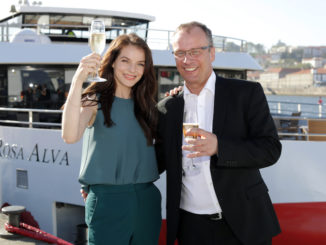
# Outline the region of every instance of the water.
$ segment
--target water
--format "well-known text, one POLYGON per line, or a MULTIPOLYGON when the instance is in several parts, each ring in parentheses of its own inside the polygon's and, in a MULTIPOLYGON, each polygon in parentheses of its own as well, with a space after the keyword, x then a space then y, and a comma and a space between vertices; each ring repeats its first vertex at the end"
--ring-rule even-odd
POLYGON ((279 110, 279 106, 278 102, 280 102, 281 109, 280 114, 290 116, 294 112, 301 111, 301 116, 306 117, 311 117, 315 118, 321 117, 326 118, 326 97, 321 97, 323 102, 322 101, 322 106, 319 106, 318 102, 320 98, 317 96, 296 96, 274 95, 266 95, 269 104, 270 110, 272 114, 277 114, 279 110))

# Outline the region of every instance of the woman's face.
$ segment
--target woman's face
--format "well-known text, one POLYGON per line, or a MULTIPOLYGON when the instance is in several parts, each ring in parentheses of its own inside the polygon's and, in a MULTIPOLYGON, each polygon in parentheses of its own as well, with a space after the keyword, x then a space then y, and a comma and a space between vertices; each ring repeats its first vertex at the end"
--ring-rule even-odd
POLYGON ((112 66, 114 71, 114 77, 116 84, 116 88, 115 95, 119 97, 126 98, 130 97, 131 88, 140 80, 144 73, 145 63, 145 54, 143 49, 137 47, 132 45, 128 45, 122 49, 119 55, 116 59, 112 66))

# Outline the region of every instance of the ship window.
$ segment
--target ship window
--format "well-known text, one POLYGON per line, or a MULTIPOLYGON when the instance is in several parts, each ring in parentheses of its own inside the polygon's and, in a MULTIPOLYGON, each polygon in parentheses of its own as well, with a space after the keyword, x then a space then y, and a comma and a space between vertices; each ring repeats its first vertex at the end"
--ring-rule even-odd
POLYGON ((61 25, 82 25, 82 16, 77 16, 59 15, 51 15, 50 18, 50 24, 61 25))
MULTIPOLYGON (((159 88, 158 99, 160 100, 164 98, 166 92, 169 92, 170 90, 179 86, 183 86, 183 80, 184 80, 176 68, 160 68, 162 69, 158 69, 158 80, 159 88)), ((219 76, 227 78, 246 79, 246 71, 226 70, 219 70, 215 69, 214 72, 219 76)))
POLYGON ((146 38, 146 34, 147 24, 141 24, 137 25, 129 27, 127 32, 128 34, 131 33, 135 33, 139 36, 144 39, 146 38))
POLYGON ((159 93, 158 98, 159 100, 163 98, 164 98, 164 94, 172 89, 181 85, 183 85, 183 80, 176 68, 161 68, 163 69, 159 69, 158 73, 159 93))
POLYGON ((245 79, 247 78, 246 71, 238 70, 240 71, 232 70, 214 70, 217 75, 223 77, 228 78, 241 79, 245 79))
POLYGON ((8 35, 8 40, 3 39, 2 41, 10 41, 16 33, 18 33, 21 29, 21 23, 22 19, 21 16, 17 16, 17 17, 10 19, 7 22, 8 26, 11 26, 7 29, 8 28, 5 28, 1 31, 7 31, 7 33, 3 33, 3 34, 8 35))
POLYGON ((24 18, 24 24, 38 24, 38 20, 40 17, 40 15, 36 15, 34 14, 32 15, 25 15, 24 18))
POLYGON ((148 25, 148 21, 139 19, 125 18, 118 17, 96 16, 69 15, 65 14, 25 14, 23 21, 24 27, 36 29, 40 33, 49 36, 52 41, 72 41, 77 40, 82 42, 87 41, 89 34, 89 28, 92 20, 96 18, 102 19, 105 23, 106 27, 106 34, 108 41, 115 39, 119 35, 133 32, 138 34, 141 38, 145 39, 147 34, 146 29, 148 25))
POLYGON ((139 21, 130 19, 120 18, 115 18, 111 20, 111 25, 107 26, 107 32, 106 30, 107 36, 107 38, 112 40, 116 38, 118 36, 122 34, 136 33, 139 36, 144 39, 146 39, 146 35, 147 35, 146 29, 148 25, 147 22, 139 21))
POLYGON ((25 170, 17 169, 16 171, 17 187, 17 188, 28 189, 28 174, 27 170, 25 170))
POLYGON ((8 19, 7 23, 10 25, 21 25, 22 21, 22 16, 20 15, 13 18, 9 19, 8 19))
POLYGON ((51 109, 59 109, 63 104, 65 100, 65 73, 63 68, 42 67, 36 66, 12 66, 8 68, 8 102, 9 106, 17 108, 28 108, 51 109))
MULTIPOLYGON (((1 69, 0 67, 0 106, 7 106, 8 94, 8 87, 7 74, 5 69, 1 69)), ((0 118, 2 118, 2 114, 4 113, 0 113, 0 118)))

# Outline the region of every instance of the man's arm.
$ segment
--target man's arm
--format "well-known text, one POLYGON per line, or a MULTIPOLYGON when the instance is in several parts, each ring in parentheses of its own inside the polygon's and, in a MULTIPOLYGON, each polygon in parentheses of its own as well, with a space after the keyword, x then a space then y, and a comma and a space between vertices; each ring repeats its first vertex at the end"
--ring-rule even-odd
POLYGON ((218 139, 218 158, 214 158, 217 160, 217 166, 226 167, 255 168, 261 168, 269 166, 275 163, 280 157, 282 147, 278 137, 274 122, 270 114, 268 104, 262 88, 259 83, 254 83, 252 90, 248 97, 250 101, 248 105, 247 111, 245 116, 248 127, 247 137, 241 138, 243 137, 235 138, 222 137, 218 139))
POLYGON ((219 137, 213 133, 208 132, 202 129, 189 129, 186 134, 190 135, 195 134, 199 136, 199 139, 191 139, 187 140, 188 144, 183 146, 182 149, 191 152, 186 156, 192 158, 203 156, 212 156, 212 161, 215 166, 227 167, 254 168, 262 168, 274 164, 279 158, 281 151, 281 145, 278 138, 277 133, 272 117, 271 117, 266 99, 260 84, 256 84, 253 88, 251 93, 247 98, 252 98, 245 113, 247 122, 239 122, 248 125, 248 131, 245 137, 239 135, 231 136, 226 132, 224 132, 223 136, 219 137))

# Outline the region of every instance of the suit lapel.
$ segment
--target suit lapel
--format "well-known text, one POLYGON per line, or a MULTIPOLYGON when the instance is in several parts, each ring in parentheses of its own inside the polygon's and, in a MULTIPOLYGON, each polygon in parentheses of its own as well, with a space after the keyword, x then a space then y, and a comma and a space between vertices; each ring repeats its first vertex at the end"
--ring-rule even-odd
POLYGON ((223 81, 217 76, 216 75, 215 92, 214 106, 213 125, 213 133, 214 133, 218 136, 220 135, 223 129, 226 114, 228 93, 225 87, 224 81, 223 81))

